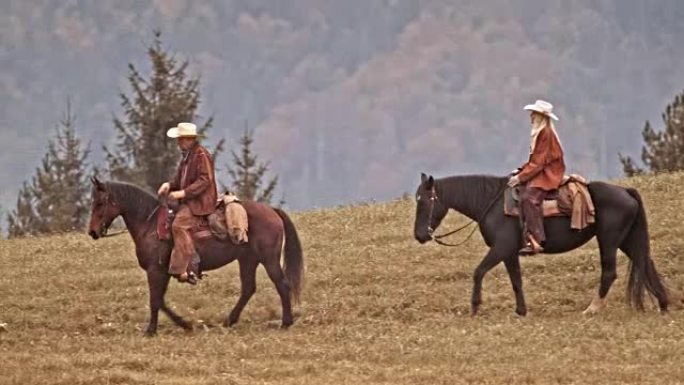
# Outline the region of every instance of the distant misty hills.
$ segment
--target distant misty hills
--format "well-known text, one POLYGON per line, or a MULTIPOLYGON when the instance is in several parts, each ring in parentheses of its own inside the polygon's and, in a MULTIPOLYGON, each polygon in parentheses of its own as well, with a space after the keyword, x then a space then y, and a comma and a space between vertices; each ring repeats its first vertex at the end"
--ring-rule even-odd
MULTIPOLYGON (((121 115, 118 92, 129 92, 125 78, 129 61, 148 72, 144 48, 156 27, 162 30, 165 44, 191 63, 191 71, 201 75, 203 94, 202 115, 216 117, 209 144, 223 137, 233 146, 246 123, 256 129, 256 148, 261 158, 270 161, 289 207, 304 208, 395 197, 414 189, 421 171, 442 175, 461 173, 504 173, 524 162, 529 142, 527 115, 520 108, 538 97, 553 102, 561 119, 558 126, 570 170, 598 179, 622 175, 616 152, 639 156, 641 128, 647 118, 659 129, 659 115, 672 97, 684 87, 683 59, 684 11, 679 1, 558 1, 358 1, 174 1, 69 2, 29 1, 3 3, 0 15, 0 99, 2 139, 0 143, 0 204, 5 211, 13 207, 21 182, 30 178, 65 107, 67 96, 72 96, 78 134, 91 143, 93 163, 101 164, 101 145, 113 143, 112 115, 121 115)), ((216 162, 220 170, 228 159, 225 155, 216 162)))

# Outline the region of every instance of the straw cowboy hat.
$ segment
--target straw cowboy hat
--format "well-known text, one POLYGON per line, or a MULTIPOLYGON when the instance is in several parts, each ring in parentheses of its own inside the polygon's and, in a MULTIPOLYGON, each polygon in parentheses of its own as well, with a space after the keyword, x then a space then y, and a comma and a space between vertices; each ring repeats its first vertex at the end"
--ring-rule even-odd
POLYGON ((179 124, 175 127, 171 128, 167 131, 167 136, 171 138, 190 137, 196 137, 198 136, 196 124, 184 122, 179 124))
POLYGON ((537 112, 547 116, 557 121, 559 120, 557 116, 552 112, 553 108, 552 104, 543 100, 536 100, 534 104, 525 105, 524 110, 528 110, 537 112))

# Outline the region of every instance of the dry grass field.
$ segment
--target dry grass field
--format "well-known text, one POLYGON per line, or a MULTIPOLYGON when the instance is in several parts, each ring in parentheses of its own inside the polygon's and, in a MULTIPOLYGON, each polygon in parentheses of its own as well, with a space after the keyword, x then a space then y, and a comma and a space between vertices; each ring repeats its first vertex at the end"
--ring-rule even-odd
MULTIPOLYGON (((500 265, 485 276, 481 314, 473 319, 468 315, 472 271, 487 250, 478 235, 457 250, 432 244, 420 246, 411 238, 415 204, 409 199, 293 214, 305 250, 306 280, 301 304, 295 308, 296 324, 287 331, 280 330, 280 304, 272 284, 260 268, 258 290, 236 326, 226 330, 220 324, 240 293, 236 263, 213 272, 196 288, 172 282, 167 299, 172 307, 196 325, 194 333, 186 333, 161 314, 159 334, 154 340, 141 337, 148 319, 147 288, 144 274, 137 265, 131 240, 126 235, 94 241, 82 233, 36 239, 0 240, 0 322, 6 325, 0 332, 0 384, 540 384, 684 384, 684 311, 676 310, 660 316, 650 302, 645 314, 628 309, 624 302, 626 257, 620 253, 619 277, 613 287, 607 311, 590 318, 581 314, 597 288, 600 268, 595 241, 574 252, 563 255, 530 257, 522 260, 524 286, 530 315, 522 319, 514 314, 514 298, 505 269, 500 265)), ((684 284, 684 173, 624 181, 641 191, 648 211, 654 261, 669 286, 681 289, 684 284)), ((451 213, 441 230, 464 223, 464 217, 451 213)))

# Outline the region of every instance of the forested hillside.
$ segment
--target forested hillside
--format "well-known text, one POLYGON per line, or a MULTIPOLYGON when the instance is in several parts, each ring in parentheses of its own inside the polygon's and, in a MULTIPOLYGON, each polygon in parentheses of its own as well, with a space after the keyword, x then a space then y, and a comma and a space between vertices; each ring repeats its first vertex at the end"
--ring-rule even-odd
POLYGON ((540 96, 558 105, 559 127, 570 171, 597 177, 619 176, 618 151, 638 156, 644 120, 656 120, 666 103, 684 87, 684 49, 684 6, 679 0, 583 0, 465 1, 354 0, 232 1, 207 0, 97 1, 2 0, 0 16, 0 121, 1 207, 10 209, 19 188, 38 164, 68 96, 72 96, 77 132, 92 144, 94 163, 101 162, 101 147, 115 139, 111 115, 120 113, 118 95, 127 85, 125 77, 129 61, 145 71, 145 48, 155 28, 163 30, 164 42, 182 58, 190 59, 192 72, 202 75, 202 115, 216 117, 209 143, 224 137, 235 146, 246 120, 256 131, 256 149, 278 175, 288 205, 295 208, 329 205, 367 199, 385 199, 413 189, 421 170, 439 174, 486 172, 502 174, 524 161, 528 143, 527 117, 520 107, 540 96))

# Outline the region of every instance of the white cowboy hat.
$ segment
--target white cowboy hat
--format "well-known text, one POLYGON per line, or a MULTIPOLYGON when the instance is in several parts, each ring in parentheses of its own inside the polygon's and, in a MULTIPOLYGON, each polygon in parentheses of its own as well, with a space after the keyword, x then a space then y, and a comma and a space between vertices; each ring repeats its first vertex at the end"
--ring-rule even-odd
POLYGON ((167 136, 171 138, 188 137, 196 137, 198 136, 197 132, 197 128, 195 124, 183 122, 178 124, 177 127, 170 128, 167 132, 167 136))
POLYGON ((560 119, 552 112, 553 108, 552 104, 543 100, 536 100, 534 104, 526 105, 523 110, 529 110, 537 112, 545 115, 557 121, 560 119))

